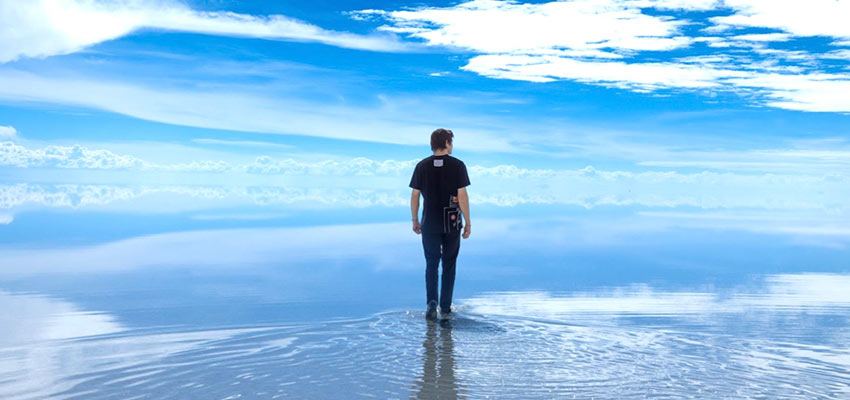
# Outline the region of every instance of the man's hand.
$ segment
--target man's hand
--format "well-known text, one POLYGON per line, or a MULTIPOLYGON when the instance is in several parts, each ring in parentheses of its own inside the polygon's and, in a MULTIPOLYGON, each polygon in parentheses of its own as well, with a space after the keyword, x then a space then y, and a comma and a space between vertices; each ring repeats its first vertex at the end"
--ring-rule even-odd
POLYGON ((471 232, 471 225, 468 223, 467 223, 464 228, 464 230, 462 236, 465 240, 466 239, 470 236, 471 232))
POLYGON ((421 229, 420 222, 416 220, 414 220, 412 230, 417 234, 421 234, 421 229))

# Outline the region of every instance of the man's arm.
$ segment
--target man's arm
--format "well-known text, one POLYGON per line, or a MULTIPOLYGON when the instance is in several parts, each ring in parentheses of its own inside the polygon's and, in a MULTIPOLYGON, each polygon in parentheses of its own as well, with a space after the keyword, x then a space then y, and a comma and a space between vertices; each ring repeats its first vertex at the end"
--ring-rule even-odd
POLYGON ((465 239, 469 237, 471 233, 471 221, 467 190, 463 187, 458 189, 458 197, 459 205, 463 214, 465 220, 465 224, 464 231, 462 237, 465 239))
POLYGON ((412 215, 413 231, 417 234, 421 234, 421 228, 418 215, 419 214, 420 196, 420 190, 413 188, 411 198, 411 211, 412 215))

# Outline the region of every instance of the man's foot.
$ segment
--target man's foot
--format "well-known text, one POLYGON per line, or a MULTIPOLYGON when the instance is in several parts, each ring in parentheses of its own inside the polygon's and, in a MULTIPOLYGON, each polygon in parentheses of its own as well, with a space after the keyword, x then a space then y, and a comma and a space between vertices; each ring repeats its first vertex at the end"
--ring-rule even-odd
POLYGON ((441 307, 440 318, 443 320, 449 320, 453 319, 453 315, 450 308, 444 311, 441 307))
POLYGON ((437 307, 436 303, 431 302, 433 303, 429 303, 426 311, 425 318, 428 320, 436 320, 437 318, 437 307))

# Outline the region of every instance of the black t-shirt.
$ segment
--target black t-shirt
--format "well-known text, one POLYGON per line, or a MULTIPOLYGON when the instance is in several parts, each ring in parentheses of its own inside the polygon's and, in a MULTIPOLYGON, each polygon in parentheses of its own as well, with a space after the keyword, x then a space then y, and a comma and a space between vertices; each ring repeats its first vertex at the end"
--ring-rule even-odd
POLYGON ((443 233, 443 223, 442 219, 443 207, 448 206, 452 196, 457 196, 458 189, 470 185, 466 167, 462 161, 449 155, 432 156, 419 162, 415 168, 409 186, 414 189, 420 190, 424 198, 424 203, 421 224, 422 233, 443 233))

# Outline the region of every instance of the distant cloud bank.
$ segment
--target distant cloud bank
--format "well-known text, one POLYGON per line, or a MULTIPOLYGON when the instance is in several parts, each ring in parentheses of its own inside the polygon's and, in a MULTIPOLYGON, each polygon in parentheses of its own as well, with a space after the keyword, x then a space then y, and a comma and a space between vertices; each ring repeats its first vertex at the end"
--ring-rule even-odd
MULTIPOLYGON (((9 209, 30 203, 51 207, 82 207, 107 205, 119 200, 133 200, 155 194, 209 200, 214 203, 263 205, 294 204, 308 207, 401 207, 409 201, 408 179, 418 160, 375 160, 362 157, 308 161, 260 156, 249 162, 229 162, 218 160, 187 160, 171 163, 156 163, 133 156, 102 149, 90 149, 79 145, 65 146, 52 145, 34 150, 8 140, 0 143, 0 166, 15 168, 20 177, 0 186, 0 209, 9 209), (93 176, 110 182, 108 170, 121 182, 128 182, 128 176, 121 171, 131 173, 133 185, 89 184, 93 176), (84 175, 66 173, 56 174, 56 170, 83 170, 84 175), (31 184, 33 176, 49 184, 31 184), (161 185, 163 174, 172 185, 161 185), (93 175, 92 170, 105 171, 93 175)), ((789 159, 804 163, 811 158, 824 159, 831 162, 807 171, 772 172, 758 169, 683 172, 656 167, 642 171, 600 170, 590 166, 574 169, 524 168, 513 165, 467 165, 474 186, 470 196, 472 203, 509 207, 529 204, 568 205, 589 208, 604 206, 627 206, 668 208, 691 207, 702 209, 743 208, 777 210, 816 210, 843 213, 850 209, 850 175, 833 169, 850 161, 850 153, 837 151, 788 151, 761 154, 784 163, 789 159)), ((671 165, 675 166, 685 161, 673 161, 671 165)))
POLYGON ((336 175, 353 176, 376 175, 396 175, 410 172, 418 160, 397 161, 393 160, 378 161, 360 157, 345 161, 325 160, 311 163, 289 159, 274 159, 268 156, 258 156, 253 163, 243 164, 235 164, 217 160, 190 161, 182 163, 167 164, 153 163, 133 156, 117 154, 111 151, 102 149, 91 149, 78 145, 69 146, 49 145, 40 149, 31 149, 10 141, 0 142, 0 166, 8 166, 22 168, 46 168, 112 170, 131 170, 177 172, 227 172, 261 174, 300 175, 336 175))

